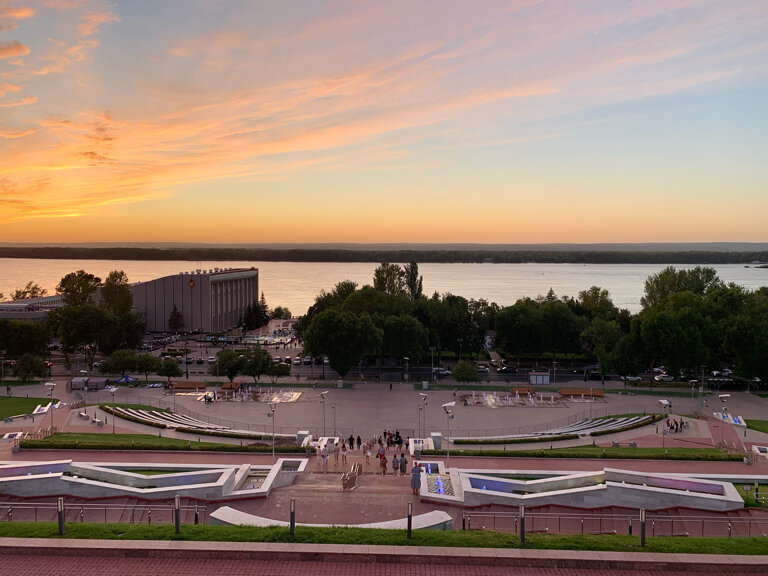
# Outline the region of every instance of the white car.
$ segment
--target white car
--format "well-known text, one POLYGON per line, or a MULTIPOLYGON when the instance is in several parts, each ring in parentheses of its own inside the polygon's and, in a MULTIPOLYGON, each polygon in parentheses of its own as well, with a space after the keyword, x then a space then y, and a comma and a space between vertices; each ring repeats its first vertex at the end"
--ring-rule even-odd
POLYGON ((674 381, 674 377, 670 375, 666 374, 659 374, 653 378, 655 379, 653 380, 660 382, 670 382, 674 381))
POLYGON ((216 362, 216 358, 213 356, 209 356, 208 359, 208 363, 209 365, 214 363, 216 362))
POLYGON ((642 381, 642 377, 638 376, 628 375, 621 378, 625 381, 633 382, 642 381))

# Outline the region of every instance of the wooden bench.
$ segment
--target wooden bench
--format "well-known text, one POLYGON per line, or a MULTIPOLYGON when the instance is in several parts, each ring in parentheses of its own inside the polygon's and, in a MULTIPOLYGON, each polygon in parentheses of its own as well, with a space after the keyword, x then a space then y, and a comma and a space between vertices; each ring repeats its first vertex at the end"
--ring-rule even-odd
POLYGON ((222 391, 235 391, 240 389, 240 384, 236 382, 228 382, 223 384, 222 385, 221 387, 222 391))
POLYGON ((535 396, 536 392, 534 388, 530 387, 514 387, 509 390, 512 395, 518 394, 520 397, 527 396, 530 392, 531 396, 535 396))
POLYGON ((167 386, 169 390, 173 392, 184 391, 194 391, 205 390, 206 386, 205 382, 174 382, 169 386, 167 386))

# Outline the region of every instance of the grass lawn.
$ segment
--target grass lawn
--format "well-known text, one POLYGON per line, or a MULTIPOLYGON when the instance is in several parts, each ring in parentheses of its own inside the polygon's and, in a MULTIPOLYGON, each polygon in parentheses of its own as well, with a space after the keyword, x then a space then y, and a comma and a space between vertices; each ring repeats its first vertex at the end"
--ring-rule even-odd
MULTIPOLYGON (((45 397, 41 398, 5 397, 0 397, 0 418, 12 417, 30 413, 39 405, 46 405, 50 402, 50 398, 45 397)), ((54 402, 58 401, 54 397, 54 402)))
POLYGON ((768 420, 757 420, 747 419, 746 422, 748 428, 765 433, 768 433, 768 420))
MULTIPOLYGON (((583 550, 709 554, 768 554, 768 538, 647 538, 645 548, 639 547, 639 536, 617 535, 552 535, 528 534, 522 546, 517 535, 482 531, 446 531, 426 530, 414 531, 412 540, 407 539, 405 530, 366 529, 341 527, 325 528, 296 527, 294 537, 285 527, 271 527, 267 528, 183 525, 180 535, 176 535, 172 525, 90 524, 67 523, 65 538, 95 539, 214 541, 239 542, 271 542, 383 545, 396 546, 425 546, 583 550)), ((37 538, 58 538, 57 523, 0 523, 0 537, 37 538)))
MULTIPOLYGON (((161 450, 165 447, 186 447, 190 441, 184 439, 163 437, 154 435, 140 434, 81 433, 58 433, 36 442, 54 445, 60 443, 74 444, 76 441, 82 449, 90 443, 98 444, 99 446, 110 445, 122 445, 131 444, 140 449, 161 450)), ((219 447, 220 443, 215 444, 211 443, 195 442, 195 444, 209 445, 219 447)))
MULTIPOLYGON (((745 483, 733 483, 734 486, 744 501, 746 507, 764 507, 765 505, 761 502, 756 502, 754 494, 754 483, 749 484, 750 488, 748 491, 744 489, 745 483)), ((768 484, 759 483, 759 489, 761 496, 768 496, 768 484)))

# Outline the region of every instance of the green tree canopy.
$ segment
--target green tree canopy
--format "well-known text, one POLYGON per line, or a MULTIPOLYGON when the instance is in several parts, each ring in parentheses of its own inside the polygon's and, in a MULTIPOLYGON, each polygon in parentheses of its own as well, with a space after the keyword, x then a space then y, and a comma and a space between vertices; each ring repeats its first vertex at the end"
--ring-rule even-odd
POLYGON ((158 376, 165 377, 169 380, 167 381, 170 382, 172 378, 177 378, 182 376, 182 370, 176 361, 172 358, 167 358, 162 361, 160 367, 157 371, 158 376))
POLYGON ((137 357, 134 351, 130 349, 121 349, 112 353, 111 356, 104 360, 99 368, 99 372, 106 374, 119 374, 123 375, 128 372, 136 370, 137 361, 137 357))
POLYGON ((405 273, 399 265, 383 262, 375 269, 374 273, 373 284, 374 288, 392 296, 404 295, 406 291, 405 278, 405 273))
POLYGON ((174 304, 171 312, 168 319, 168 329, 173 332, 184 332, 185 327, 184 319, 182 313, 178 309, 176 305, 174 304))
POLYGON ((376 327, 367 313, 358 315, 348 311, 326 310, 315 316, 304 335, 305 349, 313 356, 325 355, 329 357, 329 364, 342 378, 348 373, 351 367, 359 363, 364 354, 375 354, 379 351, 383 336, 382 330, 376 327))
MULTIPOLYGON (((29 281, 23 289, 16 289, 11 295, 11 299, 15 301, 43 297, 47 295, 47 290, 42 288, 36 283, 29 281)), ((2 295, 0 293, 0 300, 2 299, 2 295)))
POLYGON ((414 261, 411 262, 403 267, 405 289, 410 299, 413 301, 420 299, 423 295, 423 277, 419 275, 418 264, 414 261))
POLYGON ((18 359, 14 368, 14 375, 23 382, 25 383, 35 378, 44 378, 49 373, 42 357, 33 355, 26 352, 18 359))
POLYGON ((115 316, 119 316, 130 313, 133 303, 133 297, 129 287, 127 275, 122 271, 115 270, 110 272, 101 289, 101 306, 115 316))
POLYGON ((458 382, 462 383, 471 382, 477 382, 479 379, 476 363, 465 360, 459 360, 456 364, 451 372, 452 377, 458 382))
POLYGON ((139 354, 135 356, 135 371, 144 375, 146 382, 150 373, 158 373, 163 362, 157 357, 151 354, 145 354, 139 354))
POLYGON ((688 291, 700 296, 706 295, 709 291, 721 287, 722 283, 713 268, 698 266, 689 270, 678 270, 670 265, 660 272, 649 277, 645 283, 645 294, 641 299, 641 303, 644 309, 649 308, 663 306, 672 294, 688 291))
POLYGON ((74 306, 84 306, 93 304, 93 297, 101 283, 101 279, 92 274, 86 273, 83 269, 76 272, 68 274, 62 278, 56 289, 57 293, 62 295, 64 301, 67 305, 74 306))

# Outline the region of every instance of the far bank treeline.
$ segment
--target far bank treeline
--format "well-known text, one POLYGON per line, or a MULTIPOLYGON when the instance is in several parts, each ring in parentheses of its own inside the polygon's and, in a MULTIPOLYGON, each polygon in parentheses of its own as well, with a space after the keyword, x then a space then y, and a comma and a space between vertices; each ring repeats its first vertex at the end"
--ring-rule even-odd
POLYGON ((488 331, 495 330, 494 347, 513 363, 523 358, 546 363, 559 360, 561 368, 568 366, 568 359, 574 356, 596 362, 600 373, 636 374, 663 364, 670 375, 689 374, 692 379, 704 369, 720 368, 726 364, 734 366, 736 378, 768 380, 768 288, 751 291, 736 285, 723 283, 712 268, 699 267, 689 270, 665 269, 646 280, 641 312, 635 315, 614 305, 608 291, 595 286, 580 292, 576 297, 558 296, 552 290, 542 297, 521 299, 507 307, 450 294, 422 295, 422 280, 415 261, 403 267, 385 262, 375 270, 372 286, 359 287, 352 281, 339 282, 331 292, 322 292, 298 324, 308 353, 328 356, 331 366, 343 376, 364 357, 388 358, 400 364, 408 357, 411 366, 430 358, 430 347, 435 348, 436 358, 447 351, 463 356, 482 352, 488 331))
POLYGON ((768 261, 768 252, 708 251, 575 251, 535 250, 513 251, 484 249, 450 250, 354 250, 317 248, 295 249, 233 248, 159 248, 113 247, 104 248, 88 247, 0 247, 0 258, 64 259, 91 260, 134 260, 155 261, 170 260, 193 261, 282 261, 305 262, 406 262, 414 261, 424 263, 578 263, 601 264, 735 264, 768 261))

